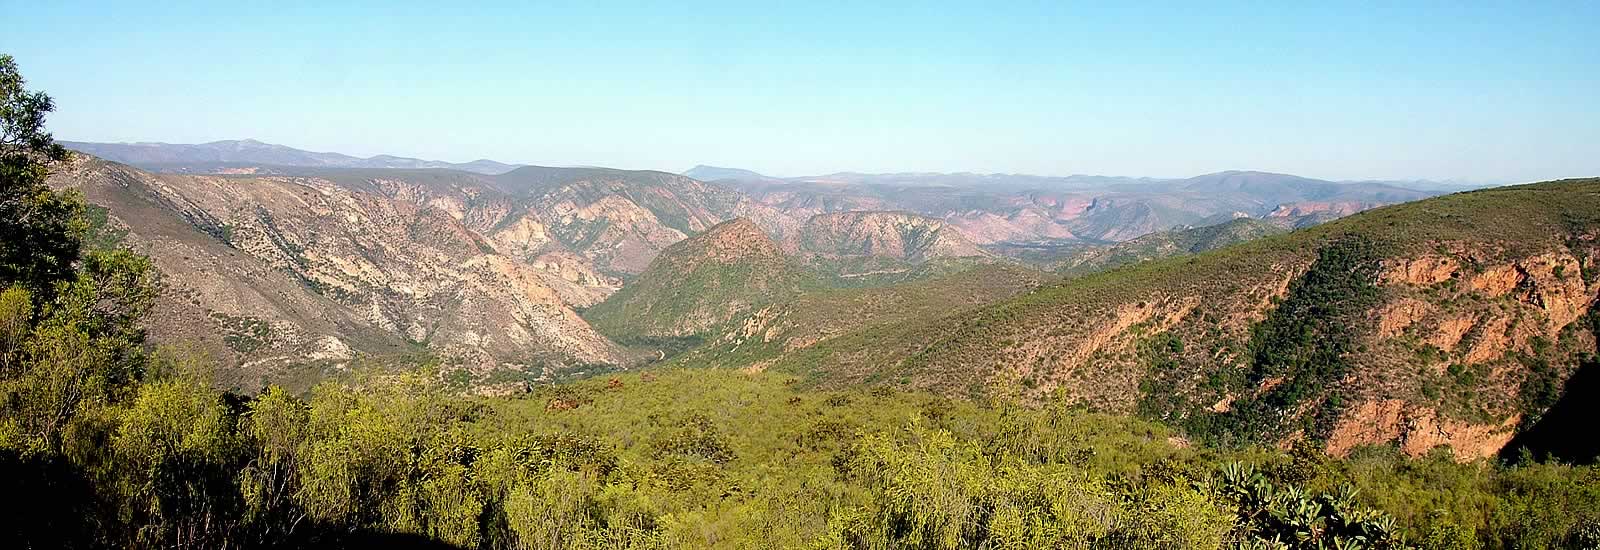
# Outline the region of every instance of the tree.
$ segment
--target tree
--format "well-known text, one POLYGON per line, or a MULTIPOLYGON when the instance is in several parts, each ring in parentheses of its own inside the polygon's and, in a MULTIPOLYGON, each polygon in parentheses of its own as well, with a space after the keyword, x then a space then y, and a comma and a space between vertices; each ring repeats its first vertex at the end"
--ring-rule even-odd
POLYGON ((94 251, 86 256, 80 251, 89 225, 82 200, 74 194, 53 191, 45 182, 50 162, 64 160, 67 154, 44 129, 45 117, 54 107, 51 98, 41 92, 27 91, 12 56, 0 54, 0 446, 33 451, 65 451, 72 431, 89 426, 80 422, 85 412, 124 398, 142 370, 144 334, 138 324, 153 304, 158 289, 155 270, 148 259, 123 250, 94 251))
POLYGON ((88 225, 83 215, 84 203, 74 194, 53 192, 45 183, 49 162, 65 159, 66 151, 44 130, 45 116, 54 109, 53 101, 45 93, 28 91, 11 55, 0 54, 0 286, 16 285, 31 291, 35 304, 46 303, 52 297, 55 283, 71 278, 88 225))

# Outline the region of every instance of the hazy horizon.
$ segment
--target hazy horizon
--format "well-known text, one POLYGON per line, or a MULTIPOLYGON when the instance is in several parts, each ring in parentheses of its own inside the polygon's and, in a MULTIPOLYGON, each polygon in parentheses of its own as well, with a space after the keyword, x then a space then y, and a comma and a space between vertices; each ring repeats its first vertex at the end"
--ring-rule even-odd
POLYGON ((1213 6, 1200 15, 1185 7, 1035 7, 815 5, 784 7, 722 5, 534 8, 511 4, 445 11, 422 5, 176 6, 36 5, 0 0, 0 13, 28 14, 0 48, 15 55, 32 88, 50 92, 59 107, 49 124, 59 140, 194 143, 247 138, 304 149, 368 157, 381 154, 456 162, 486 159, 518 164, 591 166, 678 171, 703 163, 786 177, 835 173, 947 172, 1184 177, 1234 169, 1278 172, 1332 180, 1420 180, 1520 182, 1600 174, 1600 109, 1590 97, 1600 78, 1600 47, 1587 38, 1586 23, 1600 19, 1600 5, 1589 3, 1488 6, 1213 6))
MULTIPOLYGON (((1011 172, 982 172, 969 170, 933 171, 909 171, 905 170, 872 172, 845 169, 796 174, 773 174, 737 166, 699 164, 680 170, 669 167, 620 168, 615 166, 579 164, 542 164, 518 162, 492 158, 446 159, 414 157, 384 153, 378 153, 366 156, 348 155, 357 158, 368 159, 385 156, 411 158, 423 161, 435 161, 459 164, 482 161, 496 162, 513 166, 535 166, 573 168, 606 168, 653 171, 680 174, 686 174, 697 168, 724 170, 747 170, 763 176, 784 179, 791 179, 849 174, 871 176, 915 175, 920 174, 1041 177, 1046 178, 1101 177, 1152 180, 1174 180, 1228 172, 1251 172, 1276 173, 1244 167, 1238 167, 1197 174, 1170 176, 1154 176, 1139 174, 1118 174, 1084 173, 1054 174, 1011 172)), ((1345 183, 1372 182, 1456 184, 1471 185, 1506 185, 1528 182, 1463 178, 1434 179, 1418 178, 1405 179, 1387 178, 1347 179, 1321 178, 1314 174, 1299 174, 1283 173, 1287 175, 1345 183)), ((59 139, 63 144, 86 143, 128 145, 193 146, 219 143, 252 141, 266 145, 281 146, 317 154, 349 154, 341 151, 315 150, 297 147, 292 144, 272 143, 246 137, 199 143, 182 143, 159 141, 100 142, 87 140, 59 139)), ((247 162, 235 162, 241 164, 251 164, 247 162)))

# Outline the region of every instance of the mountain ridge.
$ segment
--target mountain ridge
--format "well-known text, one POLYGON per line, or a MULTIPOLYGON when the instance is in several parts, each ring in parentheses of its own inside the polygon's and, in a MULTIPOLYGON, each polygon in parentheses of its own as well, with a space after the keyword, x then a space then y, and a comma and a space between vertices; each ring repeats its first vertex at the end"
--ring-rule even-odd
POLYGON ((364 158, 333 152, 316 152, 250 139, 216 141, 196 144, 178 144, 158 142, 125 142, 119 143, 60 141, 64 147, 125 164, 162 171, 201 173, 215 170, 244 169, 253 164, 284 166, 312 166, 362 168, 448 168, 483 174, 500 174, 520 166, 486 159, 480 159, 463 163, 428 160, 384 154, 364 158))

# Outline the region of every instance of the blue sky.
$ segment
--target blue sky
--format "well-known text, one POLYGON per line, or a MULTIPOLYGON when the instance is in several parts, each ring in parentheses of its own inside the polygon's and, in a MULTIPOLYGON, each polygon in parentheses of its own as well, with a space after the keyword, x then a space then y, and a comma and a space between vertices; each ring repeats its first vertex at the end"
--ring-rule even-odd
POLYGON ((1600 44, 1600 2, 1362 3, 1263 2, 1230 4, 845 2, 609 3, 590 2, 420 3, 51 2, 0 0, 0 50, 14 55, 32 87, 50 92, 59 104, 50 126, 61 140, 189 142, 250 137, 307 149, 363 155, 385 153, 457 161, 486 157, 509 162, 682 170, 699 163, 744 167, 782 176, 841 171, 948 171, 1185 176, 1228 169, 1260 169, 1336 179, 1415 178, 1521 181, 1600 174, 1600 44))

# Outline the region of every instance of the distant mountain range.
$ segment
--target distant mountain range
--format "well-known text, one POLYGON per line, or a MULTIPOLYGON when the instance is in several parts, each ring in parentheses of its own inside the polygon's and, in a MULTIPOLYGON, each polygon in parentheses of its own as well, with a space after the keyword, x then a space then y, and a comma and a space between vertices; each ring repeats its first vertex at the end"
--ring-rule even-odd
MULTIPOLYGON (((1040 241, 1074 248, 1081 244, 1108 244, 1160 231, 1214 224, 1239 216, 1280 218, 1292 226, 1310 225, 1369 208, 1466 189, 1462 184, 1427 182, 1335 182, 1267 172, 1229 171, 1183 179, 1080 175, 1058 177, 1015 174, 940 173, 913 172, 878 174, 847 172, 780 179, 744 169, 701 165, 687 171, 685 181, 717 182, 715 186, 753 199, 783 216, 764 215, 753 218, 786 247, 805 220, 820 214, 866 211, 900 211, 941 220, 971 243, 998 251, 1025 242, 1036 250, 1040 241)), ((312 152, 248 139, 195 144, 62 142, 69 148, 157 173, 288 175, 308 175, 306 169, 333 170, 445 170, 493 176, 507 175, 519 166, 489 160, 455 163, 382 155, 364 158, 337 153, 312 152)), ((540 181, 528 181, 527 186, 598 173, 604 168, 539 168, 540 181)), ((623 259, 631 264, 620 271, 636 273, 643 268, 644 259, 623 259)), ((340 177, 367 177, 375 175, 351 172, 340 177)), ((1045 251, 1040 257, 1063 257, 1060 253, 1045 251)))
POLYGON ((385 155, 363 158, 337 153, 305 151, 286 146, 246 139, 218 141, 200 144, 130 143, 59 142, 65 147, 106 159, 157 172, 188 173, 226 173, 232 170, 248 169, 255 165, 282 166, 362 168, 391 168, 410 169, 445 168, 490 175, 508 172, 520 166, 484 159, 463 163, 454 163, 385 155))
MULTIPOLYGON (((840 172, 822 175, 790 177, 774 177, 747 169, 702 165, 698 165, 682 174, 701 181, 787 182, 886 185, 949 186, 970 186, 981 185, 993 188, 1084 188, 1181 182, 1185 178, 1162 178, 1094 175, 1045 176, 1018 174, 956 172, 952 173, 925 172, 876 173, 840 172)), ((1491 182, 1453 179, 1449 180, 1357 180, 1337 181, 1317 180, 1313 181, 1342 184, 1379 184, 1414 190, 1446 193, 1504 185, 1514 182, 1491 182)), ((1217 174, 1255 173, 1268 174, 1264 172, 1226 171, 1217 174)))
MULTIPOLYGON (((1090 176, 1051 177, 995 174, 839 174, 781 179, 762 176, 714 180, 716 184, 736 190, 792 216, 857 211, 903 211, 943 220, 980 246, 1045 240, 1063 244, 1080 243, 1102 244, 1130 239, 1153 232, 1218 223, 1240 216, 1286 218, 1289 226, 1299 226, 1301 220, 1324 221, 1370 208, 1442 194, 1441 190, 1420 190, 1377 182, 1334 182, 1284 174, 1250 171, 1228 171, 1182 179, 1161 179, 1090 176)), ((703 168, 692 171, 707 177, 741 172, 703 168)))
POLYGON ((938 187, 960 187, 983 186, 990 189, 1004 189, 1085 188, 1169 182, 1178 180, 1157 178, 1089 175, 1045 176, 1022 174, 985 174, 965 172, 944 173, 936 172, 865 173, 853 172, 839 172, 821 175, 792 177, 786 178, 770 176, 746 169, 699 165, 682 174, 703 181, 781 182, 846 185, 884 185, 938 187))

